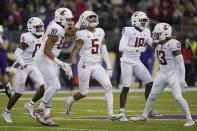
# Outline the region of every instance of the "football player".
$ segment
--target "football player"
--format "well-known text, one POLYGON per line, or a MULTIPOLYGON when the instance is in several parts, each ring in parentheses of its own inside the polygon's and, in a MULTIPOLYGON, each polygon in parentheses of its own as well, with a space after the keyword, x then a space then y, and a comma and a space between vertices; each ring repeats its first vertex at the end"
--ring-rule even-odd
MULTIPOLYGON (((16 87, 15 92, 11 98, 9 99, 7 107, 3 113, 4 120, 9 123, 13 123, 10 117, 10 112, 11 108, 15 105, 16 101, 21 97, 25 87, 25 83, 28 76, 40 86, 40 88, 36 94, 32 100, 35 102, 39 100, 39 99, 43 96, 38 94, 43 94, 44 92, 44 81, 42 75, 38 69, 35 63, 35 57, 37 52, 41 46, 41 41, 44 30, 44 25, 41 19, 37 17, 32 17, 27 21, 28 32, 22 34, 21 37, 19 46, 16 50, 14 54, 14 57, 16 61, 14 65, 14 69, 15 67, 17 71, 16 74, 16 87)), ((31 110, 31 116, 34 117, 33 114, 33 110, 31 110)))
MULTIPOLYGON (((122 121, 128 121, 128 120, 125 116, 125 107, 127 96, 130 86, 131 82, 131 78, 133 73, 140 79, 145 83, 145 99, 147 100, 148 97, 152 87, 153 81, 153 80, 150 73, 144 65, 140 60, 141 51, 142 52, 146 51, 145 50, 145 43, 146 43, 152 46, 152 42, 151 33, 148 27, 147 27, 149 23, 149 19, 145 13, 141 11, 136 11, 138 12, 134 12, 131 18, 131 21, 132 27, 124 27, 122 31, 122 39, 121 37, 119 48, 120 52, 123 52, 123 54, 120 60, 121 60, 121 70, 123 86, 120 96, 120 113, 123 117, 119 120, 122 121)), ((152 116, 161 115, 157 113, 156 113, 151 110, 150 115, 152 116)))
POLYGON ((72 104, 77 101, 87 96, 88 92, 90 77, 92 77, 95 79, 104 87, 105 91, 105 97, 107 105, 108 113, 108 120, 110 121, 117 118, 118 116, 114 114, 113 113, 113 102, 112 85, 109 77, 113 76, 112 75, 112 71, 111 64, 108 53, 105 43, 105 37, 104 39, 105 34, 104 30, 101 28, 96 28, 96 27, 99 23, 98 16, 92 11, 85 11, 81 16, 82 22, 81 20, 83 27, 84 25, 85 29, 77 32, 76 35, 76 39, 77 41, 70 57, 69 61, 70 65, 72 65, 75 59, 76 54, 79 52, 80 58, 78 65, 79 87, 79 92, 75 93, 73 96, 66 100, 67 115, 72 115, 72 104), (102 54, 107 66, 106 70, 101 66, 100 62, 101 52, 102 54))
POLYGON ((55 17, 53 21, 51 21, 47 28, 42 41, 43 46, 42 46, 38 56, 36 59, 37 65, 43 76, 46 84, 45 92, 42 100, 38 108, 38 109, 35 110, 34 114, 36 118, 41 124, 45 125, 54 126, 58 126, 58 124, 54 122, 50 119, 50 110, 52 103, 52 98, 53 96, 61 87, 59 80, 58 74, 58 66, 60 66, 65 72, 67 76, 71 78, 72 76, 72 70, 68 63, 65 63, 61 61, 57 58, 62 50, 62 46, 65 40, 65 37, 69 37, 74 36, 76 32, 80 27, 81 24, 79 19, 75 26, 76 27, 71 29, 69 28, 73 26, 73 16, 71 11, 67 8, 60 8, 55 11, 55 17))
POLYGON ((195 124, 195 123, 192 119, 189 108, 188 104, 184 98, 183 99, 181 88, 183 87, 187 87, 187 83, 185 81, 185 69, 183 57, 181 53, 181 44, 178 40, 174 39, 172 39, 172 28, 169 24, 165 23, 159 23, 154 27, 153 34, 153 42, 156 43, 155 49, 159 63, 159 69, 160 69, 154 81, 152 89, 150 94, 147 100, 144 111, 142 116, 135 117, 131 117, 131 120, 136 121, 147 121, 150 110, 154 103, 156 99, 160 94, 168 85, 171 87, 173 96, 178 103, 185 114, 186 116, 187 122, 183 125, 186 126, 191 126, 195 124))

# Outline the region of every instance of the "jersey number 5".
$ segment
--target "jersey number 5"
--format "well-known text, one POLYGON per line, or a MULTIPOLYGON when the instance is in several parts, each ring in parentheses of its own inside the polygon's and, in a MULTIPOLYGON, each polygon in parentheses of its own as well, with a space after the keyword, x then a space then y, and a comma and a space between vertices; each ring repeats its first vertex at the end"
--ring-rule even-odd
POLYGON ((94 43, 98 41, 98 39, 91 39, 92 43, 92 47, 96 47, 91 50, 92 54, 97 54, 98 52, 98 50, 99 44, 94 43))
POLYGON ((159 64, 163 65, 167 65, 167 62, 165 58, 165 52, 161 50, 157 50, 157 57, 159 61, 159 64))
POLYGON ((32 54, 32 57, 35 57, 35 54, 37 50, 41 47, 41 44, 37 44, 36 43, 35 48, 32 54))

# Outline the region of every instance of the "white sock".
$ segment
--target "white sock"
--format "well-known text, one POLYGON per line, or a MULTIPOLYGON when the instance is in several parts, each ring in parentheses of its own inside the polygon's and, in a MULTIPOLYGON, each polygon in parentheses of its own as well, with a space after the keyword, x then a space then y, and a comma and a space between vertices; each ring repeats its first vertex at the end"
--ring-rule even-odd
POLYGON ((108 115, 112 115, 113 113, 113 98, 112 87, 110 86, 108 87, 106 87, 105 90, 105 97, 108 110, 108 115))
POLYGON ((155 98, 151 97, 148 97, 147 101, 146 102, 146 103, 143 114, 144 117, 148 117, 148 115, 150 111, 151 110, 154 103, 156 99, 156 96, 155 98))
POLYGON ((35 103, 34 101, 33 103, 32 99, 28 104, 28 106, 29 106, 33 107, 35 103))
POLYGON ((120 108, 120 112, 118 113, 125 115, 125 109, 124 108, 120 108))
POLYGON ((186 116, 186 118, 188 121, 192 120, 192 119, 189 108, 188 104, 184 98, 182 97, 178 102, 179 104, 186 116))
POLYGON ((68 101, 71 105, 72 104, 76 101, 73 97, 72 95, 69 99, 68 97, 68 101))
POLYGON ((44 111, 44 116, 50 116, 50 114, 52 103, 52 99, 50 99, 48 103, 47 103, 45 108, 44 111))
POLYGON ((10 113, 10 109, 9 111, 6 107, 5 112, 10 113))
POLYGON ((42 101, 39 106, 39 108, 44 109, 47 103, 51 100, 53 96, 57 91, 59 89, 53 88, 47 88, 47 89, 44 94, 42 101))
POLYGON ((49 116, 51 111, 51 107, 46 107, 44 110, 44 116, 49 116))
POLYGON ((40 109, 44 110, 46 106, 47 103, 46 103, 42 100, 38 108, 39 109, 40 109))

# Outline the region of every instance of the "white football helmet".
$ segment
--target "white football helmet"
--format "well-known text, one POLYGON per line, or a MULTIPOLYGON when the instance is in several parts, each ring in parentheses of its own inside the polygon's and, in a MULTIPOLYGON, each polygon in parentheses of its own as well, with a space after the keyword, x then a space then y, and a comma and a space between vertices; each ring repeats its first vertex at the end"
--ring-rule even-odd
POLYGON ((139 28, 139 29, 143 30, 147 27, 149 23, 149 19, 145 13, 141 11, 137 11, 136 13, 135 11, 131 17, 131 24, 135 27, 139 28), (145 24, 144 26, 142 25, 145 24))
POLYGON ((82 24, 85 28, 89 26, 92 27, 96 27, 99 23, 99 22, 97 14, 92 11, 86 11, 81 14, 82 16, 81 24, 82 22, 82 24), (89 22, 89 17, 91 16, 95 16, 96 17, 96 21, 92 23, 89 22))
POLYGON ((37 35, 38 36, 42 36, 44 31, 44 25, 41 19, 37 17, 33 17, 29 19, 27 23, 28 31, 32 33, 33 34, 37 35))
POLYGON ((172 36, 172 28, 169 24, 165 23, 159 23, 154 27, 153 32, 153 42, 157 43, 161 41, 168 39, 167 38, 172 36))
POLYGON ((71 11, 69 10, 71 9, 65 8, 60 8, 56 10, 55 13, 55 20, 54 18, 55 22, 56 22, 60 23, 63 27, 64 25, 64 28, 68 28, 72 23, 73 26, 73 20, 72 22, 73 16, 73 15, 71 11))

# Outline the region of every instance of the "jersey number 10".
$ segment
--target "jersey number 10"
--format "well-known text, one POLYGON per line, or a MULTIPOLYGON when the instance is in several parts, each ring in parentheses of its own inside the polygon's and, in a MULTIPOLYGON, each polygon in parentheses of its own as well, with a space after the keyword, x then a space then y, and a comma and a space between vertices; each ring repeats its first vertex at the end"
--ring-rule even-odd
POLYGON ((144 45, 144 38, 140 38, 136 37, 136 39, 134 47, 139 47, 144 45))

